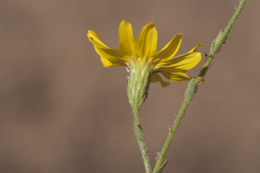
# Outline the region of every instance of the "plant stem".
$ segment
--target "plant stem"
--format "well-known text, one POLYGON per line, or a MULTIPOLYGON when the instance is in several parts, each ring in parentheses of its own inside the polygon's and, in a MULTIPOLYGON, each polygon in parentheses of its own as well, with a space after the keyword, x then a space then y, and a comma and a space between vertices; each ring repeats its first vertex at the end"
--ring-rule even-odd
POLYGON ((241 12, 246 2, 246 0, 241 0, 238 7, 234 13, 231 19, 224 30, 224 32, 220 31, 217 37, 212 42, 210 51, 209 56, 199 73, 198 77, 195 78, 190 81, 186 89, 184 101, 174 122, 171 129, 161 150, 161 151, 154 168, 153 173, 160 173, 162 170, 164 166, 164 159, 169 146, 177 129, 180 124, 181 120, 183 117, 193 97, 196 92, 198 87, 209 68, 210 65, 216 54, 220 49, 222 45, 225 41, 227 37, 227 36, 236 20, 241 12))
POLYGON ((148 154, 146 144, 145 146, 144 138, 140 121, 139 116, 139 112, 137 104, 136 106, 132 106, 132 108, 134 116, 134 130, 137 140, 139 147, 143 160, 146 173, 151 173, 151 168, 148 154))

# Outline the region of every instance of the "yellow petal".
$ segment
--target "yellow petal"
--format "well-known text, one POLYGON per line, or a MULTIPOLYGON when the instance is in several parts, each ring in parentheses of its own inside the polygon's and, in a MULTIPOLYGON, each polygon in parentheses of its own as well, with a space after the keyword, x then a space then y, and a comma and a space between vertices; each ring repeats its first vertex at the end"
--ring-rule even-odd
POLYGON ((163 71, 161 72, 167 79, 171 81, 178 82, 186 81, 191 79, 185 72, 177 70, 168 71, 170 70, 166 71, 163 71))
POLYGON ((199 52, 195 52, 191 53, 188 53, 178 56, 173 59, 162 65, 161 65, 162 67, 158 69, 165 68, 171 68, 178 69, 186 71, 191 69, 199 63, 201 59, 201 53, 199 52))
POLYGON ((157 44, 157 31, 155 27, 153 22, 151 22, 143 27, 143 28, 140 32, 138 36, 137 42, 136 49, 137 56, 142 57, 149 57, 156 52, 157 44))
POLYGON ((159 66, 159 69, 166 68, 180 69, 186 71, 192 68, 198 64, 200 62, 201 58, 201 54, 200 52, 196 52, 198 48, 198 47, 202 45, 202 43, 199 43, 192 49, 188 52, 184 54, 173 58, 174 59, 170 59, 167 61, 161 61, 156 65, 159 66))
POLYGON ((89 30, 87 34, 88 39, 90 40, 93 45, 103 48, 110 48, 105 44, 103 43, 98 35, 95 31, 89 30))
POLYGON ((99 55, 104 66, 104 67, 117 66, 126 66, 126 64, 128 61, 128 57, 124 55, 119 51, 121 50, 115 49, 105 49, 99 48, 96 46, 94 46, 95 49, 98 55, 99 55))
POLYGON ((133 34, 132 27, 130 23, 124 20, 121 21, 119 28, 119 45, 121 50, 127 54, 131 56, 133 56, 135 51, 135 40, 133 34))
POLYGON ((157 73, 153 73, 151 78, 151 82, 160 82, 161 86, 164 87, 168 86, 170 83, 163 80, 161 76, 157 73))
POLYGON ((179 49, 179 48, 181 44, 182 38, 182 34, 180 33, 176 35, 175 35, 172 40, 157 53, 155 54, 154 59, 154 63, 166 62, 167 61, 171 59, 172 59, 179 49))
POLYGON ((128 59, 129 58, 118 49, 111 49, 106 45, 102 42, 97 33, 93 31, 89 31, 87 35, 89 40, 90 40, 94 47, 97 53, 100 57, 102 62, 105 67, 116 66, 120 65, 121 66, 125 66, 128 59))

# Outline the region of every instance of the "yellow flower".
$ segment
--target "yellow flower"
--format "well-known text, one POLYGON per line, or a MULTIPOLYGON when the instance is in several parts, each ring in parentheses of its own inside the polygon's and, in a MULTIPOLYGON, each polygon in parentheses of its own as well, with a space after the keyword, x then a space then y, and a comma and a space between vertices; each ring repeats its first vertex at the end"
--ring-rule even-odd
POLYGON ((157 51, 157 31, 155 27, 153 22, 150 23, 144 26, 140 32, 137 39, 134 38, 131 24, 123 19, 119 27, 119 49, 112 49, 102 42, 100 38, 96 32, 89 30, 87 36, 93 45, 97 53, 100 57, 102 62, 105 67, 116 66, 125 66, 131 71, 137 66, 141 67, 146 67, 148 71, 151 81, 155 82, 159 81, 163 86, 167 86, 169 83, 162 80, 161 76, 158 74, 161 74, 169 80, 177 82, 184 81, 191 79, 185 72, 191 69, 199 63, 201 59, 201 53, 197 52, 197 48, 201 45, 201 43, 197 44, 193 49, 186 53, 175 57, 176 54, 180 46, 182 39, 182 34, 178 34, 173 37, 172 40, 159 51, 157 51))

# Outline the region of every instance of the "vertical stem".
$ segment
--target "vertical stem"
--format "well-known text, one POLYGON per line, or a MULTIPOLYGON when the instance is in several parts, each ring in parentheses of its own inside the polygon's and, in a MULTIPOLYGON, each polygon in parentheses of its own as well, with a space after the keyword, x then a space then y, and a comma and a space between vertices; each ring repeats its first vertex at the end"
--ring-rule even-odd
POLYGON ((140 121, 139 117, 139 113, 138 106, 133 106, 132 109, 133 109, 134 119, 134 130, 139 147, 143 160, 145 168, 146 173, 151 173, 151 168, 148 154, 146 144, 145 146, 144 138, 140 121))
POLYGON ((162 148, 159 156, 156 163, 153 173, 160 173, 162 170, 164 166, 164 158, 178 126, 180 125, 181 120, 183 117, 193 97, 196 92, 199 85, 209 68, 210 65, 216 54, 220 49, 222 45, 225 41, 227 37, 227 36, 236 20, 241 12, 246 2, 246 0, 241 0, 238 7, 234 13, 231 19, 227 25, 223 32, 221 30, 215 40, 212 41, 212 43, 208 59, 207 60, 200 71, 198 77, 193 79, 189 82, 188 87, 186 88, 184 101, 174 122, 170 131, 162 148))

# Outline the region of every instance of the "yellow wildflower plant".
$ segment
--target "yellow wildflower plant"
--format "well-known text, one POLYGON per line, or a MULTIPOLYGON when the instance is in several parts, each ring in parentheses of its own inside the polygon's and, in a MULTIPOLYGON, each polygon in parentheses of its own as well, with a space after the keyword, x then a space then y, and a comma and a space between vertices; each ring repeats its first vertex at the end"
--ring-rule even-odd
POLYGON ((87 36, 90 41, 93 45, 102 62, 105 67, 116 66, 125 66, 129 72, 128 87, 128 98, 133 112, 134 130, 146 173, 161 173, 168 162, 165 158, 170 145, 188 107, 199 86, 203 81, 206 74, 217 52, 219 52, 227 37, 233 25, 237 19, 247 1, 248 0, 241 0, 231 19, 223 31, 219 31, 217 37, 211 42, 211 46, 208 57, 197 76, 192 78, 187 75, 186 72, 196 66, 201 61, 202 55, 197 50, 201 43, 198 44, 188 52, 181 55, 175 56, 180 47, 182 39, 182 34, 175 35, 161 50, 157 51, 157 31, 153 22, 150 23, 144 26, 136 39, 134 38, 131 24, 124 20, 120 23, 119 30, 119 49, 112 49, 102 42, 97 33, 93 31, 88 31, 87 36), (160 82, 162 86, 170 85, 169 80, 175 82, 187 81, 190 80, 185 91, 183 104, 182 104, 176 117, 169 130, 169 132, 156 160, 154 167, 151 165, 143 131, 142 122, 140 119, 139 109, 141 105, 145 100, 148 94, 148 89, 151 82, 160 82), (162 77, 168 79, 169 81, 164 81, 162 77))
POLYGON ((201 53, 197 52, 197 48, 202 44, 198 44, 192 49, 186 53, 175 57, 176 54, 181 44, 182 38, 182 34, 175 35, 170 42, 163 47, 160 51, 157 51, 157 31, 153 22, 150 23, 144 26, 136 39, 134 38, 131 24, 123 19, 119 27, 119 49, 112 49, 102 42, 97 33, 91 30, 88 31, 87 36, 90 41, 93 45, 102 62, 105 67, 116 66, 126 66, 130 72, 129 83, 128 89, 131 90, 132 86, 132 92, 139 93, 137 90, 141 89, 138 103, 143 101, 141 101, 145 95, 150 82, 160 82, 162 86, 168 86, 169 82, 164 81, 159 74, 163 75, 167 79, 175 82, 186 81, 191 79, 185 72, 191 69, 199 63, 201 59, 201 53))

